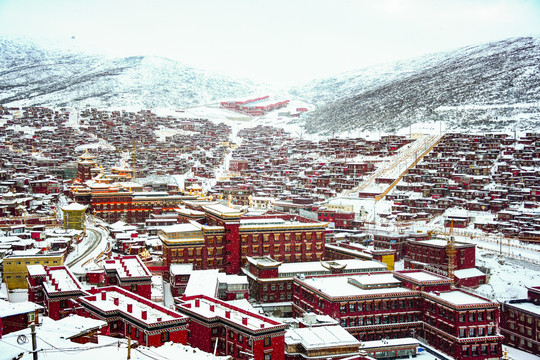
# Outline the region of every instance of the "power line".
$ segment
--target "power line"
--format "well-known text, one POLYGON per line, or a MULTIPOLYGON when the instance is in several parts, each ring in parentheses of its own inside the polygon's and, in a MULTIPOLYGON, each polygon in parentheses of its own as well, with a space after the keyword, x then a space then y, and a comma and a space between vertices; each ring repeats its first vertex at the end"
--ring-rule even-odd
POLYGON ((6 340, 0 339, 0 342, 3 342, 4 343, 12 346, 22 350, 25 352, 30 352, 30 350, 24 348, 11 343, 4 341, 6 340))

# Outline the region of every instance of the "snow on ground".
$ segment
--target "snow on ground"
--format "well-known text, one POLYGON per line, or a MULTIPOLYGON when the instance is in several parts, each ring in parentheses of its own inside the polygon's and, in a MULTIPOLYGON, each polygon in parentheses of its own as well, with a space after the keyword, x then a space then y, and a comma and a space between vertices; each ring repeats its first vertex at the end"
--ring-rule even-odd
POLYGON ((477 249, 476 265, 486 267, 491 270, 491 275, 488 284, 482 285, 476 290, 479 294, 502 301, 512 299, 522 299, 527 298, 527 291, 526 286, 540 286, 540 275, 539 266, 526 261, 510 258, 504 254, 500 255, 489 251, 477 249))

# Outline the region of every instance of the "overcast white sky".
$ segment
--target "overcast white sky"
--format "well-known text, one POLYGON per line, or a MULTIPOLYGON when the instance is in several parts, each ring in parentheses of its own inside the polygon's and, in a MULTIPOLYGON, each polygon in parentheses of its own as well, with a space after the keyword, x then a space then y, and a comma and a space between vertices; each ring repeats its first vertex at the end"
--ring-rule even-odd
POLYGON ((279 85, 332 75, 378 63, 417 56, 505 38, 540 34, 540 0, 268 0, 14 0, 0 0, 0 34, 48 38, 68 41, 114 55, 157 55, 179 60, 192 66, 238 77, 244 77, 279 85))

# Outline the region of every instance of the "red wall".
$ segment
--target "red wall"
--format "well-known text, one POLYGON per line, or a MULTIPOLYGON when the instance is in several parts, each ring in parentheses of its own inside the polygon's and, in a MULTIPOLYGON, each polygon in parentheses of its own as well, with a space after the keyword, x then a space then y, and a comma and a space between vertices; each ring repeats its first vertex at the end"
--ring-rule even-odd
POLYGON ((258 340, 253 342, 253 350, 254 360, 264 360, 265 350, 271 350, 271 360, 284 360, 285 346, 284 336, 277 336, 271 338, 271 342, 270 346, 264 346, 264 339, 258 340))
POLYGON ((29 326, 28 325, 27 314, 19 314, 11 316, 2 318, 3 328, 2 335, 5 335, 9 333, 25 329, 29 326))
MULTIPOLYGON (((211 328, 207 327, 196 322, 190 319, 188 323, 188 327, 190 335, 187 339, 187 343, 193 347, 199 348, 201 350, 209 353, 213 353, 212 344, 211 338, 212 338, 211 328)), ((218 337, 218 335, 215 336, 218 337)))

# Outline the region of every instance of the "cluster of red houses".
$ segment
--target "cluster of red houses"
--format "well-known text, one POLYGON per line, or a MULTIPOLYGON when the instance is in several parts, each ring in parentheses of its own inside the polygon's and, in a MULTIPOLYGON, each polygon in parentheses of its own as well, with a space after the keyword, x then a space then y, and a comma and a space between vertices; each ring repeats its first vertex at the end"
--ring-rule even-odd
POLYGON ((284 130, 266 126, 258 126, 253 128, 244 129, 238 133, 244 140, 241 146, 233 151, 233 158, 230 162, 229 171, 234 174, 228 179, 219 182, 210 190, 214 194, 226 198, 230 195, 234 204, 247 205, 249 196, 264 196, 277 198, 273 206, 278 210, 298 212, 304 204, 294 202, 302 197, 313 201, 324 200, 344 190, 352 189, 362 181, 364 175, 373 172, 380 157, 392 156, 403 146, 413 141, 407 137, 391 135, 383 137, 377 141, 371 141, 360 138, 346 139, 330 139, 323 141, 296 140, 284 130), (356 162, 349 159, 360 155, 370 156, 374 159, 366 162, 356 162), (337 159, 321 163, 321 158, 337 159))
POLYGON ((226 109, 232 110, 241 113, 252 116, 262 116, 271 111, 284 107, 288 106, 290 100, 279 101, 277 102, 271 101, 269 96, 263 96, 261 97, 243 100, 221 102, 221 106, 226 109))
POLYGON ((540 222, 536 213, 540 191, 540 174, 537 169, 540 155, 540 134, 529 133, 522 137, 516 138, 506 134, 477 135, 461 133, 451 133, 444 136, 437 146, 403 177, 403 181, 396 186, 397 191, 387 197, 395 201, 392 210, 394 216, 403 212, 418 214, 440 215, 449 208, 459 206, 471 211, 490 212, 496 214, 495 221, 487 223, 475 222, 475 227, 491 232, 497 231, 506 236, 516 236, 522 240, 535 242, 540 240, 540 222), (411 198, 406 194, 411 191, 421 193, 423 197, 411 198))
MULTIPOLYGON (((373 261, 345 260, 305 263, 281 263, 268 256, 249 258, 244 271, 248 277, 250 296, 262 303, 274 302, 287 302, 292 305, 292 314, 299 319, 312 314, 318 319, 326 316, 329 328, 307 330, 310 334, 297 330, 289 332, 285 324, 210 296, 181 294, 175 298, 175 311, 150 301, 149 281, 151 274, 137 256, 127 256, 107 260, 103 272, 88 274, 87 279, 98 286, 86 290, 66 266, 28 265, 29 301, 39 305, 23 313, 26 325, 28 314, 33 314, 35 320, 41 304, 46 315, 57 320, 73 314, 105 321, 108 325, 98 330, 102 334, 131 338, 141 344, 149 346, 159 346, 170 341, 190 345, 206 351, 242 359, 250 356, 256 359, 314 359, 323 352, 327 358, 339 359, 347 355, 354 359, 361 359, 362 343, 370 354, 375 354, 386 346, 393 353, 403 349, 408 337, 421 336, 433 347, 457 359, 489 359, 501 356, 502 337, 499 333, 499 304, 466 292, 451 288, 449 278, 421 270, 408 270, 388 272, 382 263, 373 261), (334 343, 320 342, 316 344, 309 341, 309 337, 327 331, 338 334, 340 327, 348 331, 334 343), (381 339, 394 340, 396 344, 375 346, 373 342, 381 339)), ((518 325, 510 325, 515 332, 527 333, 536 324, 527 317, 523 322, 529 325, 522 331, 518 325)), ((407 349, 408 354, 416 354, 417 344, 407 349)), ((4 334, 17 330, 16 326, 7 328, 4 334)), ((522 316, 513 314, 509 318, 519 320, 522 316)), ((529 309, 520 303, 512 307, 529 309)), ((6 314, 2 321, 11 322, 6 314)), ((316 326, 317 320, 308 327, 316 326)))

